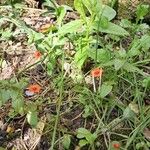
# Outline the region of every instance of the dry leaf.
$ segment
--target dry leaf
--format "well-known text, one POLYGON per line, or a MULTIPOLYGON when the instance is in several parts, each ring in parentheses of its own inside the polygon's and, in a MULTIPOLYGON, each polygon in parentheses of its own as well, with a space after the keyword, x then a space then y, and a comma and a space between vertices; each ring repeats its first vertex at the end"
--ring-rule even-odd
POLYGON ((150 129, 149 128, 145 128, 143 132, 144 135, 146 139, 150 141, 150 129))

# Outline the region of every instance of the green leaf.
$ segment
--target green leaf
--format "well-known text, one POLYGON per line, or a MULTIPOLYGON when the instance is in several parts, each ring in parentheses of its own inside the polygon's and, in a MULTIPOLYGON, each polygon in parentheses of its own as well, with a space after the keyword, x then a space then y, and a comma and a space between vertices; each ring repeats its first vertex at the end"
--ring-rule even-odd
POLYGON ((79 146, 82 147, 88 144, 88 141, 84 139, 83 139, 79 141, 79 146))
POLYGON ((132 27, 132 23, 127 19, 122 19, 120 23, 120 25, 124 28, 131 28, 132 27))
POLYGON ((85 12, 83 6, 82 0, 74 0, 74 6, 75 8, 81 16, 83 20, 86 20, 86 17, 85 12))
POLYGON ((31 29, 28 33, 27 31, 28 37, 28 43, 30 44, 39 40, 43 39, 44 37, 45 36, 41 33, 38 33, 32 30, 31 29))
POLYGON ((57 20, 58 26, 61 26, 62 22, 63 18, 64 19, 66 12, 65 8, 61 6, 58 8, 57 9, 57 16, 58 16, 57 20))
POLYGON ((102 16, 100 20, 100 27, 104 29, 107 29, 108 27, 108 22, 109 24, 108 19, 109 18, 102 16))
POLYGON ((97 137, 97 135, 96 134, 92 134, 91 132, 84 128, 78 128, 77 133, 77 138, 81 139, 84 138, 88 141, 88 143, 92 144, 97 137))
POLYGON ((12 31, 10 30, 12 29, 8 29, 5 31, 0 32, 2 33, 1 38, 1 40, 9 40, 13 35, 12 31))
POLYGON ((73 33, 78 31, 78 29, 80 29, 82 27, 83 23, 80 19, 76 20, 75 20, 68 23, 59 28, 59 29, 57 34, 62 36, 68 33, 73 33))
POLYGON ((109 94, 112 90, 112 85, 110 85, 105 83, 104 82, 100 88, 100 97, 103 98, 109 94))
POLYGON ((86 118, 92 114, 92 109, 91 105, 89 105, 85 104, 84 109, 83 117, 86 118))
MULTIPOLYGON (((97 12, 95 12, 97 5, 101 5, 100 4, 97 0, 82 0, 82 2, 86 8, 87 8, 91 15, 97 12)), ((99 11, 100 11, 100 10, 99 9, 99 11)))
POLYGON ((105 63, 109 62, 111 58, 111 56, 110 52, 104 49, 97 49, 97 59, 96 56, 96 50, 94 49, 89 49, 88 52, 88 56, 92 58, 94 60, 98 62, 105 63))
POLYGON ((149 50, 150 46, 150 36, 148 35, 143 35, 140 40, 141 46, 143 47, 144 51, 149 50))
POLYGON ((96 2, 96 6, 93 7, 94 11, 96 14, 98 21, 100 19, 103 9, 103 5, 104 7, 102 0, 95 0, 96 2))
POLYGON ((144 16, 147 15, 148 11, 149 13, 149 5, 138 5, 136 13, 137 15, 137 21, 141 19, 144 19, 144 16))
POLYGON ((75 62, 78 68, 81 69, 84 63, 87 58, 88 54, 87 48, 85 46, 84 48, 77 51, 74 58, 75 60, 75 62))
POLYGON ((12 106, 15 110, 16 112, 21 113, 22 113, 23 109, 24 103, 22 96, 18 96, 16 99, 12 99, 12 106))
POLYGON ((116 15, 116 11, 112 8, 106 5, 103 5, 102 14, 102 16, 108 18, 109 21, 113 19, 116 15))
POLYGON ((16 89, 16 92, 15 90, 11 90, 10 93, 10 97, 13 98, 11 99, 15 101, 18 97, 19 93, 16 89))
POLYGON ((145 75, 142 70, 141 70, 133 64, 126 62, 123 67, 123 69, 124 69, 129 72, 136 72, 144 76, 145 76, 145 75))
MULTIPOLYGON (((92 7, 93 9, 91 2, 91 0, 82 0, 82 2, 86 8, 87 8, 91 15, 92 15, 93 12, 92 7)), ((95 0, 93 0, 93 1, 94 1, 95 0)))
POLYGON ((150 76, 146 77, 144 80, 143 78, 142 85, 143 87, 150 88, 150 76))
POLYGON ((131 47, 127 53, 128 56, 131 57, 139 55, 140 53, 139 49, 141 48, 140 40, 138 39, 134 39, 136 40, 133 40, 131 44, 132 44, 131 47))
POLYGON ((71 135, 67 134, 66 133, 63 137, 62 142, 64 148, 68 150, 70 146, 71 140, 71 135))
POLYGON ((1 91, 0 89, 0 100, 2 104, 6 103, 11 97, 10 96, 10 92, 11 91, 7 90, 2 89, 1 91))
POLYGON ((102 32, 110 34, 118 35, 123 36, 129 35, 129 34, 126 30, 119 26, 113 23, 109 22, 108 23, 108 27, 105 29, 99 26, 99 22, 97 20, 93 25, 93 27, 94 29, 99 31, 102 32))
POLYGON ((126 119, 133 119, 136 115, 133 110, 132 111, 130 107, 126 107, 123 113, 123 117, 126 119))
POLYGON ((27 116, 27 120, 30 125, 34 127, 37 125, 38 121, 37 112, 35 110, 34 112, 30 111, 28 112, 26 118, 27 116))
POLYGON ((125 60, 117 59, 115 59, 114 62, 115 70, 117 71, 125 64, 125 60))
POLYGON ((77 138, 81 139, 85 137, 87 134, 91 134, 87 129, 83 128, 78 128, 77 133, 77 138))

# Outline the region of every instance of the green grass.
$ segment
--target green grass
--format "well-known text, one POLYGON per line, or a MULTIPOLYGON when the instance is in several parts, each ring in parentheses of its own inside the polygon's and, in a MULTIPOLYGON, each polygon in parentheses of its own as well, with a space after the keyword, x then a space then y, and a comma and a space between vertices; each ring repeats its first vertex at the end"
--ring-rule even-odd
MULTIPOLYGON (((150 130, 150 109, 149 104, 150 74, 150 70, 149 66, 150 62, 150 27, 142 22, 144 17, 148 12, 148 6, 144 5, 137 8, 137 18, 135 23, 127 19, 115 20, 116 13, 115 10, 108 6, 102 7, 102 3, 97 4, 97 0, 89 1, 84 1, 74 0, 74 7, 78 14, 78 19, 66 21, 65 16, 69 7, 57 5, 53 3, 47 3, 48 9, 44 15, 52 13, 55 17, 55 23, 47 28, 43 34, 27 25, 21 20, 21 13, 24 9, 23 7, 14 5, 8 12, 5 12, 6 6, 0 7, 3 13, 0 17, 0 22, 3 25, 0 32, 2 36, 0 42, 9 42, 11 39, 15 44, 15 38, 14 31, 17 29, 23 29, 19 31, 26 34, 26 42, 30 45, 34 44, 36 48, 42 55, 39 60, 25 68, 18 68, 10 80, 0 80, 0 103, 1 109, 10 105, 8 112, 3 116, 9 119, 5 121, 15 120, 16 116, 23 116, 25 123, 29 124, 31 128, 36 128, 37 123, 44 117, 46 118, 45 127, 41 134, 48 139, 48 147, 50 150, 61 149, 78 149, 95 150, 99 149, 106 150, 115 150, 115 146, 119 146, 119 150, 138 150, 142 149, 147 150, 150 148, 149 134, 150 130), (41 88, 39 92, 35 93, 30 97, 24 93, 32 82, 39 84, 41 88), (91 77, 91 71, 99 67, 103 72, 100 77, 91 77), (38 72, 38 66, 42 67, 42 73, 38 72), (5 21, 9 22, 7 26, 4 26, 3 23, 5 21), (9 34, 4 34, 6 30, 9 34)), ((7 58, 2 56, 0 62, 2 70, 7 58)), ((1 48, 2 53, 10 51, 1 48)), ((6 147, 6 143, 3 143, 2 147, 6 147)), ((12 54, 10 58, 13 59, 12 54)))

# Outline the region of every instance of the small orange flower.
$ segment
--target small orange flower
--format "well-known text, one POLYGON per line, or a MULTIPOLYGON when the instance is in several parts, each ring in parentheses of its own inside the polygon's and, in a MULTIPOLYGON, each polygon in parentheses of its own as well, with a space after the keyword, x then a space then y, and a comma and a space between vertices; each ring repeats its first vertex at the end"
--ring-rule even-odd
POLYGON ((29 92, 38 93, 40 92, 41 88, 38 84, 33 84, 28 87, 29 92))
POLYGON ((103 72, 103 69, 101 68, 96 68, 91 71, 91 76, 94 77, 101 77, 103 72))
POLYGON ((114 143, 113 146, 114 149, 120 149, 120 144, 118 143, 114 143))
POLYGON ((34 56, 36 59, 39 59, 42 55, 40 51, 35 51, 34 56))

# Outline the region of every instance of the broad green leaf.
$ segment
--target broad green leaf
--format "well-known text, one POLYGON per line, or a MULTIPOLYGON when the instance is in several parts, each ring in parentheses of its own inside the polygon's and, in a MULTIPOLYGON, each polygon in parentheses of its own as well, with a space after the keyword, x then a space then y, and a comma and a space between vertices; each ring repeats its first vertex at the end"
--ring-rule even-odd
POLYGON ((143 78, 142 85, 143 87, 150 88, 150 76, 148 78, 147 76, 144 80, 143 78))
MULTIPOLYGON (((91 13, 94 13, 92 9, 92 7, 91 0, 82 0, 82 2, 86 8, 87 8, 91 15, 93 14, 91 13)), ((93 1, 94 1, 95 0, 93 0, 93 1)))
POLYGON ((126 31, 126 30, 119 26, 113 23, 109 22, 108 23, 108 27, 105 29, 99 26, 99 22, 97 20, 93 25, 93 27, 94 29, 99 31, 102 32, 106 33, 111 34, 122 36, 126 36, 130 34, 126 31))
POLYGON ((104 49, 97 49, 97 53, 95 49, 89 49, 88 52, 88 56, 92 58, 94 60, 98 62, 105 63, 107 63, 109 60, 110 62, 111 56, 110 52, 104 49), (96 52, 97 54, 97 59, 96 56, 96 52))
POLYGON ((126 119, 133 119, 136 115, 132 109, 128 106, 129 107, 126 107, 123 113, 123 117, 126 119))
POLYGON ((108 18, 109 21, 113 19, 116 15, 116 11, 112 8, 106 5, 103 5, 102 10, 102 16, 108 18))
POLYGON ((87 48, 85 46, 84 48, 77 51, 74 58, 75 60, 75 62, 78 68, 81 69, 84 63, 87 58, 88 54, 87 48))
POLYGON ((68 23, 59 28, 58 33, 57 34, 62 36, 63 35, 67 34, 68 33, 73 33, 79 31, 77 30, 81 28, 83 24, 82 20, 78 19, 80 20, 75 20, 68 23))
POLYGON ((36 32, 32 30, 31 29, 28 33, 27 31, 28 37, 28 43, 30 43, 30 44, 34 42, 38 41, 44 38, 44 35, 41 33, 36 32))
POLYGON ((84 138, 89 134, 91 134, 91 132, 84 128, 78 128, 77 133, 77 138, 81 139, 84 138))
POLYGON ((91 15, 95 13, 96 6, 100 4, 96 2, 98 1, 96 0, 82 0, 82 2, 86 8, 87 8, 91 15))
POLYGON ((110 85, 105 83, 104 82, 100 88, 100 97, 103 98, 109 94, 112 90, 112 85, 110 85))
POLYGON ((145 15, 149 12, 149 5, 138 5, 136 13, 137 15, 137 19, 140 20, 138 19, 143 19, 145 15))
POLYGON ((141 48, 140 40, 138 39, 134 39, 136 40, 132 40, 134 41, 130 44, 132 44, 131 47, 127 53, 128 56, 131 57, 139 55, 140 53, 139 49, 141 48))
POLYGON ((144 51, 145 51, 149 50, 150 46, 150 36, 148 35, 143 35, 140 40, 141 46, 143 47, 144 51))
POLYGON ((97 137, 97 136, 94 132, 93 134, 89 134, 85 137, 87 141, 91 144, 95 143, 94 142, 97 137))
POLYGON ((102 0, 93 0, 96 1, 96 6, 94 6, 94 10, 96 14, 98 21, 100 19, 103 8, 103 4, 102 0))
POLYGON ((100 20, 100 24, 99 24, 101 28, 106 29, 108 28, 108 22, 109 24, 108 19, 109 18, 102 16, 100 20))
POLYGON ((20 96, 19 95, 16 99, 12 99, 12 106, 15 110, 16 112, 21 113, 22 113, 23 110, 22 109, 24 105, 24 102, 22 97, 20 96))
POLYGON ((128 19, 122 19, 120 23, 120 25, 124 28, 131 28, 132 26, 131 20, 130 22, 128 19))
POLYGON ((0 100, 2 103, 3 104, 7 102, 11 97, 10 96, 10 91, 8 90, 2 89, 0 92, 0 100))
POLYGON ((15 91, 16 90, 11 90, 10 93, 10 97, 13 98, 11 99, 15 101, 19 96, 19 92, 17 90, 15 91))
POLYGON ((82 19, 85 20, 86 20, 86 17, 85 12, 83 6, 82 0, 74 0, 74 6, 75 8, 81 16, 82 19))
POLYGON ((62 142, 64 148, 68 150, 70 146, 71 140, 71 135, 67 134, 66 133, 63 137, 62 142))
POLYGON ((117 71, 118 70, 124 65, 125 61, 126 60, 116 59, 114 61, 115 70, 117 71))
POLYGON ((86 118, 92 114, 92 109, 91 105, 89 105, 85 104, 84 109, 83 117, 86 118))
POLYGON ((37 113, 36 111, 32 112, 33 111, 30 111, 28 112, 26 118, 27 116, 27 120, 30 125, 34 127, 36 126, 38 122, 38 118, 37 113))
POLYGON ((61 26, 62 22, 63 18, 64 19, 66 12, 65 8, 61 6, 57 9, 58 18, 57 19, 58 26, 61 26))
POLYGON ((82 147, 88 144, 88 141, 84 139, 83 139, 79 141, 79 146, 82 147))
POLYGON ((88 141, 88 143, 92 144, 97 137, 97 135, 93 133, 93 135, 91 132, 84 128, 78 128, 77 133, 77 138, 81 139, 84 138, 88 141))

